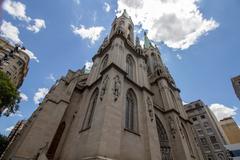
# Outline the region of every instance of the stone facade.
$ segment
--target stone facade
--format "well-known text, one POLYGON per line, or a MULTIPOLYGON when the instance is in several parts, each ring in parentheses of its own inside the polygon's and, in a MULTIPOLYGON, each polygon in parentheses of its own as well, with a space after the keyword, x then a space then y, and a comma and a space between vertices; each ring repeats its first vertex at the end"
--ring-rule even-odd
POLYGON ((26 49, 23 47, 17 46, 19 45, 14 46, 9 43, 5 40, 1 38, 0 39, 0 70, 7 74, 13 84, 18 88, 21 86, 28 71, 29 57, 27 53, 26 54, 26 49))
POLYGON ((125 10, 122 15, 114 20, 110 36, 106 38, 93 58, 93 65, 89 74, 86 74, 83 69, 75 72, 70 70, 66 76, 62 77, 51 89, 37 109, 28 120, 21 134, 10 147, 6 151, 2 159, 7 160, 28 160, 32 159, 45 160, 144 160, 202 160, 203 158, 199 148, 195 142, 191 126, 192 122, 188 118, 183 106, 180 96, 180 91, 177 87, 167 68, 163 63, 158 48, 152 45, 146 34, 144 48, 141 47, 138 37, 134 43, 134 26, 131 19, 125 10))
POLYGON ((233 144, 240 143, 240 129, 232 117, 227 117, 229 118, 225 118, 221 120, 220 119, 220 124, 224 131, 224 132, 228 139, 230 144, 233 144))
POLYGON ((193 123, 193 127, 195 138, 195 139, 200 147, 203 154, 205 160, 226 160, 228 159, 228 155, 224 145, 228 143, 228 141, 225 135, 216 118, 209 108, 200 100, 187 104, 184 106, 189 118, 193 123))
POLYGON ((235 77, 234 77, 231 79, 233 87, 237 96, 239 99, 240 101, 240 75, 235 77))

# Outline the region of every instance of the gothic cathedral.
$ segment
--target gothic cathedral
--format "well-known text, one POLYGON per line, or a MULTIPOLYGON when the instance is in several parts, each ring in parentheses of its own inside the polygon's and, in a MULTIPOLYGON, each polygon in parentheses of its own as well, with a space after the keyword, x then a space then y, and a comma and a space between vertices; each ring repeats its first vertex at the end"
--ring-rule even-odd
POLYGON ((180 92, 175 83, 167 68, 163 63, 158 48, 152 45, 146 34, 144 36, 144 47, 141 47, 138 37, 134 42, 134 25, 129 15, 124 11, 122 15, 114 19, 110 35, 106 38, 93 58, 93 65, 90 73, 85 73, 83 68, 75 72, 71 70, 52 87, 43 101, 29 119, 23 129, 17 136, 15 140, 7 149, 2 158, 4 160, 117 160, 203 160, 202 155, 194 138, 190 122, 184 110, 180 96, 180 92))

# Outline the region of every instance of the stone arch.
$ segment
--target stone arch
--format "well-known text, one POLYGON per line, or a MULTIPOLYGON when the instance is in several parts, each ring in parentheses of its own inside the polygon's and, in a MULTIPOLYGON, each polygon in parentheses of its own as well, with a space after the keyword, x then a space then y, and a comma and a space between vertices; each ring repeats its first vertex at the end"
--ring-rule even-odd
POLYGON ((126 94, 126 99, 125 116, 125 128, 132 131, 137 132, 138 132, 138 113, 137 100, 136 95, 132 89, 128 89, 127 93, 126 94))
POLYGON ((131 79, 133 80, 136 74, 136 65, 135 61, 131 55, 129 53, 126 57, 126 71, 128 75, 127 76, 131 79))
POLYGON ((91 126, 92 121, 94 113, 96 106, 97 101, 99 93, 99 89, 97 88, 96 88, 93 93, 90 99, 87 111, 85 115, 84 121, 82 126, 82 130, 84 130, 90 128, 91 126))
POLYGON ((162 123, 159 118, 155 115, 157 130, 158 136, 160 147, 160 149, 162 160, 173 160, 172 156, 171 149, 168 138, 167 133, 162 123))

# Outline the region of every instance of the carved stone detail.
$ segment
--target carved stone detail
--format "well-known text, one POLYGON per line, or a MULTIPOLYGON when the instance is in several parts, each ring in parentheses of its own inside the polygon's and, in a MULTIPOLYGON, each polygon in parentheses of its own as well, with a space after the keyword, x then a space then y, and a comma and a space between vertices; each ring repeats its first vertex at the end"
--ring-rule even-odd
POLYGON ((184 135, 182 125, 180 119, 178 117, 178 126, 183 139, 184 139, 184 135))
POLYGON ((107 87, 109 79, 108 75, 106 75, 103 81, 102 86, 100 92, 100 99, 102 102, 103 97, 105 94, 107 90, 107 87))
POLYGON ((173 123, 175 123, 172 117, 170 116, 169 115, 168 119, 170 130, 171 133, 173 138, 175 139, 176 129, 175 124, 173 123))
POLYGON ((113 79, 113 85, 112 92, 113 90, 114 101, 118 101, 117 100, 121 93, 121 83, 120 79, 118 75, 116 75, 113 79))
POLYGON ((149 97, 147 99, 147 103, 149 115, 151 121, 153 121, 154 117, 152 106, 152 103, 149 97))

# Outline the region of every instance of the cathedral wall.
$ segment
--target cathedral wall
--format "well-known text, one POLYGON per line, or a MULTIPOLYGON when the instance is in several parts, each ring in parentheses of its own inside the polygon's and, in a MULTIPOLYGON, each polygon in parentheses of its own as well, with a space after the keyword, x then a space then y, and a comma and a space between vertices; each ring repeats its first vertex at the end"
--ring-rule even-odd
POLYGON ((51 140, 54 135, 57 128, 67 106, 67 103, 63 102, 58 103, 60 104, 55 104, 54 102, 48 101, 44 104, 42 111, 41 111, 37 117, 31 125, 31 130, 29 130, 23 138, 22 136, 22 142, 18 147, 18 148, 14 154, 14 157, 32 158, 37 155, 40 149, 50 143, 51 140))
POLYGON ((86 129, 83 129, 84 118, 85 118, 89 105, 91 97, 96 90, 100 84, 98 83, 97 83, 89 89, 86 89, 83 93, 83 101, 82 101, 78 104, 79 110, 76 116, 76 120, 74 122, 72 126, 73 131, 75 132, 70 137, 68 141, 69 141, 67 146, 72 146, 71 149, 72 154, 67 153, 69 149, 65 146, 65 157, 68 159, 79 159, 85 157, 92 157, 97 155, 99 144, 100 142, 101 130, 103 119, 103 115, 104 109, 100 102, 99 97, 97 100, 95 109, 91 125, 91 127, 86 129))
POLYGON ((192 145, 189 143, 187 142, 193 142, 189 139, 191 138, 191 139, 193 138, 189 136, 191 132, 187 127, 186 129, 185 127, 186 131, 185 133, 183 127, 181 124, 183 124, 186 128, 185 124, 186 126, 185 122, 182 121, 175 112, 171 112, 167 113, 162 112, 157 109, 155 109, 155 113, 162 123, 164 128, 165 128, 166 132, 167 133, 173 159, 179 160, 177 159, 184 160, 197 159, 197 157, 194 158, 195 154, 193 150, 192 145))
POLYGON ((149 159, 149 154, 147 151, 148 144, 147 143, 147 139, 145 139, 146 131, 145 129, 146 121, 144 121, 146 115, 145 112, 145 101, 143 100, 147 99, 144 97, 142 92, 137 88, 127 81, 125 81, 124 86, 124 93, 122 101, 123 102, 122 106, 122 118, 121 125, 122 123, 121 132, 122 132, 121 137, 121 145, 120 150, 121 158, 124 160, 130 159, 135 160, 142 160, 149 159), (136 133, 129 131, 125 128, 125 110, 126 98, 126 94, 129 88, 133 89, 134 93, 135 93, 137 98, 138 120, 138 130, 136 133))
MULTIPOLYGON (((72 147, 74 142, 69 143, 76 134, 78 134, 79 128, 73 127, 73 124, 76 119, 76 116, 79 111, 80 111, 82 106, 78 105, 83 101, 83 95, 79 90, 75 89, 73 93, 71 98, 70 103, 61 121, 61 122, 65 122, 66 125, 60 142, 59 142, 57 150, 55 156, 56 154, 55 159, 60 159, 63 157, 65 157, 65 159, 70 159, 73 157, 67 157, 73 155, 72 151, 73 151, 72 147)), ((76 142, 76 139, 75 140, 76 142)))

